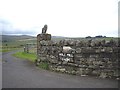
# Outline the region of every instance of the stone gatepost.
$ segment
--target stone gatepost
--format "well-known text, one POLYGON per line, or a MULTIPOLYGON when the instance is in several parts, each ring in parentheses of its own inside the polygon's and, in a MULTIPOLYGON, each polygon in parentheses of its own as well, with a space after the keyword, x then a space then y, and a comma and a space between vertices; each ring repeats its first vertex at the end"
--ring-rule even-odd
POLYGON ((48 44, 51 40, 51 34, 43 33, 42 34, 38 34, 37 37, 37 56, 36 65, 39 65, 41 61, 42 62, 45 62, 47 60, 47 56, 45 55, 47 55, 46 51, 48 50, 46 50, 48 46, 49 48, 50 44, 48 44))
POLYGON ((41 61, 46 61, 47 60, 46 57, 47 56, 46 52, 48 47, 47 48, 48 44, 45 43, 48 43, 51 39, 51 34, 47 34, 46 32, 48 27, 49 26, 45 25, 44 26, 42 29, 42 33, 37 35, 37 56, 36 65, 39 65, 41 61))

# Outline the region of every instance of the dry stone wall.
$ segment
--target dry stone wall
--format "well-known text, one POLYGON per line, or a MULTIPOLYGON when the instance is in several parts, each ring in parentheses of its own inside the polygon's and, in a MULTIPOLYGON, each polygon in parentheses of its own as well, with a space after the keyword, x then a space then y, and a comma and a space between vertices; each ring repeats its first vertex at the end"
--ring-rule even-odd
POLYGON ((118 64, 119 64, 119 59, 120 53, 118 52, 120 49, 119 45, 120 46, 118 41, 110 40, 111 41, 100 40, 102 41, 88 40, 84 41, 76 40, 62 40, 58 42, 53 42, 51 39, 51 35, 49 34, 39 34, 37 37, 37 65, 42 62, 45 62, 49 64, 49 69, 55 71, 59 71, 65 73, 73 74, 83 76, 87 76, 87 75, 91 76, 95 76, 105 78, 119 78, 119 70, 120 68, 118 64))

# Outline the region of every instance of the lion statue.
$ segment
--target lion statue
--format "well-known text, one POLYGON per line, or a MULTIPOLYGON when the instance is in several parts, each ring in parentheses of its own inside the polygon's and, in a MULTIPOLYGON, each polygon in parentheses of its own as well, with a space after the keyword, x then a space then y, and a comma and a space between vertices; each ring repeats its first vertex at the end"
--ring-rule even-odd
POLYGON ((47 30, 48 26, 47 25, 43 25, 45 26, 42 28, 42 33, 45 34, 47 30))

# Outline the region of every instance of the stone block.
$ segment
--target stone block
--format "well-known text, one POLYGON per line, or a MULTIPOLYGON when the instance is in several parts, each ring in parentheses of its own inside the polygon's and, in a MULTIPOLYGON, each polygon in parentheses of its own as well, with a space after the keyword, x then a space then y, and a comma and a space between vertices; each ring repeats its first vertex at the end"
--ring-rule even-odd
POLYGON ((108 77, 106 72, 101 72, 99 77, 103 78, 107 78, 108 77))
POLYGON ((47 33, 43 34, 38 34, 37 37, 37 41, 40 41, 45 40, 46 41, 51 40, 51 34, 45 34, 47 33))

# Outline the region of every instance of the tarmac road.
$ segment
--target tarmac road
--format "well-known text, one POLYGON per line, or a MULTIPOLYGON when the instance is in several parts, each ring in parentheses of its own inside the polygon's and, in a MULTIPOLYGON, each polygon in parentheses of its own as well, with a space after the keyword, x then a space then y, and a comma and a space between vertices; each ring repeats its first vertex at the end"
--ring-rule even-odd
POLYGON ((49 71, 41 69, 35 66, 34 63, 30 62, 30 61, 17 58, 11 55, 16 52, 11 52, 3 53, 2 56, 3 54, 2 73, 2 88, 118 88, 118 81, 116 80, 107 79, 103 79, 92 77, 83 77, 72 75, 63 74, 49 71))

